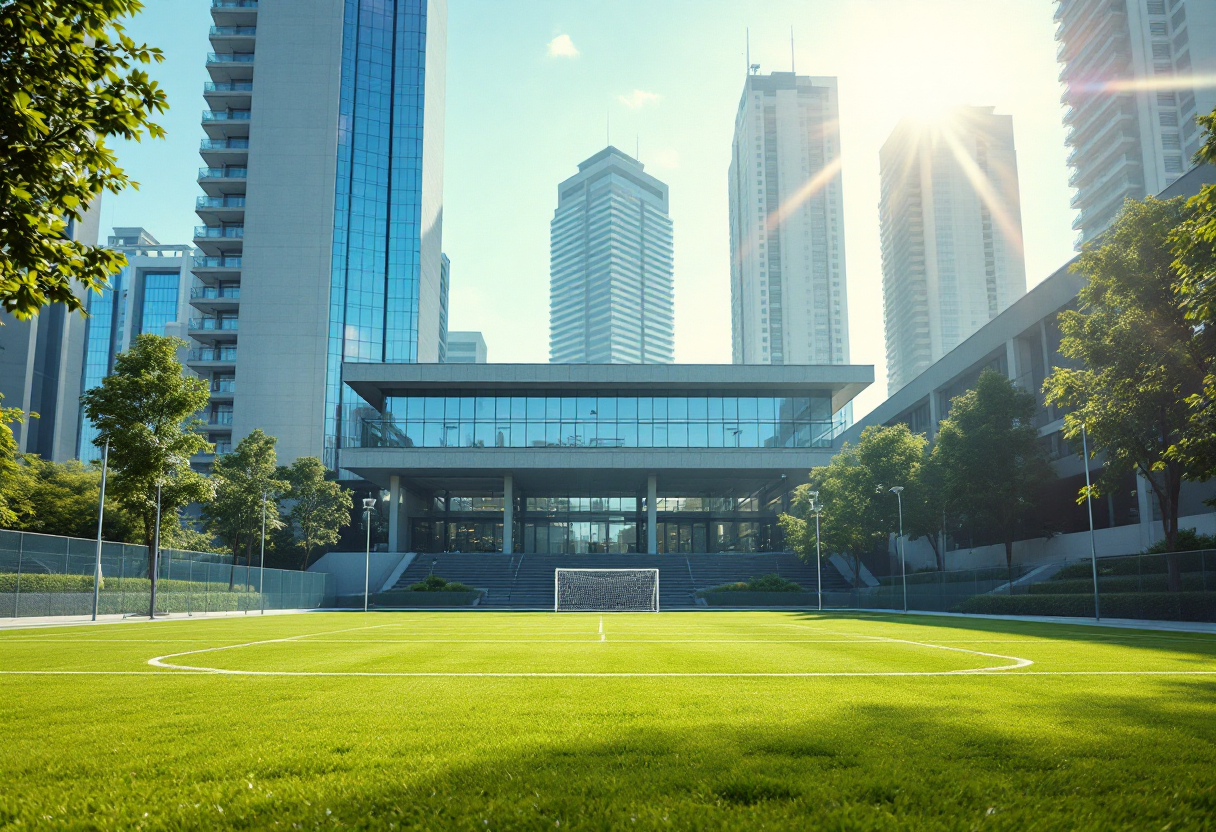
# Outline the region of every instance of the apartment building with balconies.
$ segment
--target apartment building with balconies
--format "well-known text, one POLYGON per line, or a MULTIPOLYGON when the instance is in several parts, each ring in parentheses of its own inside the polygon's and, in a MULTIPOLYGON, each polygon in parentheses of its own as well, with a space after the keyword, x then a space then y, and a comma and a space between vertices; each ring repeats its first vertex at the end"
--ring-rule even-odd
POLYGON ((1073 224, 1078 249, 1108 227, 1127 198, 1139 199, 1161 191, 1192 166, 1192 159, 1203 140, 1194 118, 1216 108, 1216 90, 1208 81, 1216 71, 1216 4, 1208 0, 1056 0, 1057 56, 1062 65, 1059 79, 1066 86, 1060 101, 1068 107, 1064 116, 1071 171, 1070 185, 1077 190, 1070 205, 1079 212, 1073 224))
POLYGON ((387 0, 374 4, 342 0, 212 0, 211 52, 207 57, 199 183, 191 304, 189 368, 212 385, 212 400, 206 415, 208 436, 221 452, 257 427, 277 437, 280 461, 311 454, 336 465, 337 438, 364 404, 341 381, 343 362, 438 361, 440 344, 443 117, 446 39, 445 0, 387 0))

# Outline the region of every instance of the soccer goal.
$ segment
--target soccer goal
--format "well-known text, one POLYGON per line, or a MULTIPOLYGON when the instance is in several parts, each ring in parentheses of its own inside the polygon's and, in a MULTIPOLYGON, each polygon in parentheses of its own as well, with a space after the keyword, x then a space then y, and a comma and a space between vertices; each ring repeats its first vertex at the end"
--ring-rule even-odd
POLYGON ((556 568, 555 573, 555 612, 568 611, 626 611, 659 612, 659 569, 594 569, 556 568))

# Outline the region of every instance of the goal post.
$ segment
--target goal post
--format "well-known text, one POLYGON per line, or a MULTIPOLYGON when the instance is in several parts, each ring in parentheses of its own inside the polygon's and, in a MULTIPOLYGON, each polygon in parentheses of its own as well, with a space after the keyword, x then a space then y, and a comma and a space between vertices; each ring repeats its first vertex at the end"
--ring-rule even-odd
POLYGON ((570 611, 610 612, 617 611, 659 612, 659 569, 600 569, 556 568, 555 573, 555 612, 570 611))

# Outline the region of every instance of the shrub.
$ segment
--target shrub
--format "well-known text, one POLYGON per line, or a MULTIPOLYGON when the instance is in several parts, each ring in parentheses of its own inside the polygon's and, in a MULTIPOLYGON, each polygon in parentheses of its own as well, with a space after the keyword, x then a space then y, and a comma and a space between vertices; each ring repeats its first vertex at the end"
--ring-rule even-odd
MULTIPOLYGON (((76 593, 93 591, 93 575, 30 573, 0 573, 0 593, 76 593)), ((207 592, 229 592, 227 582, 210 583, 161 578, 158 582, 158 593, 207 592)), ((102 576, 101 593, 118 592, 150 592, 151 582, 149 578, 107 578, 102 576)), ((255 592, 255 587, 236 583, 231 591, 237 593, 255 592)))
POLYGON ((799 592, 803 591, 801 586, 776 574, 768 574, 752 578, 745 582, 730 583, 699 591, 698 595, 702 597, 709 593, 724 592, 799 592))
POLYGON ((472 587, 458 582, 449 582, 442 578, 432 574, 422 581, 412 584, 407 588, 411 591, 436 592, 469 592, 473 591, 472 587))
MULTIPOLYGON (((1209 549, 1216 549, 1216 537, 1208 535, 1200 535, 1194 528, 1182 528, 1177 531, 1173 552, 1185 552, 1209 549)), ((1166 541, 1162 539, 1145 550, 1145 554, 1160 554, 1167 553, 1166 541)))

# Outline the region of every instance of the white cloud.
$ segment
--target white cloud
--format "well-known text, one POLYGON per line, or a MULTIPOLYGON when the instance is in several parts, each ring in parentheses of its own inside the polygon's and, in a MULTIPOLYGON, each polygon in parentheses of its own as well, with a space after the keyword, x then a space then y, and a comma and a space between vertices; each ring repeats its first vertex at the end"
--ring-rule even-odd
POLYGON ((568 34, 560 34, 548 43, 547 50, 549 57, 574 58, 579 56, 579 50, 576 48, 568 34))
POLYGON ((619 102, 632 109, 637 109, 649 104, 657 104, 662 96, 655 93, 636 89, 627 95, 617 96, 619 102))

